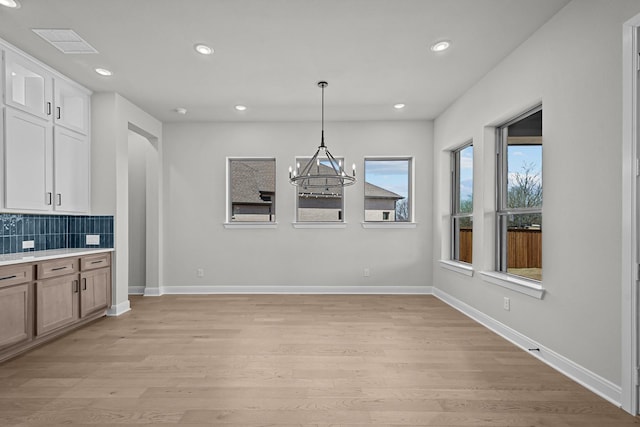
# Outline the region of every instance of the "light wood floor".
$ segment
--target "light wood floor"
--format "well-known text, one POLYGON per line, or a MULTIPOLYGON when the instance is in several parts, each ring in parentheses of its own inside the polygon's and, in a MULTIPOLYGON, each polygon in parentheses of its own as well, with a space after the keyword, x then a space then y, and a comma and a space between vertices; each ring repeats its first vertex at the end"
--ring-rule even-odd
POLYGON ((431 296, 276 296, 173 296, 132 298, 133 311, 118 318, 105 318, 0 366, 0 426, 30 426, 83 425, 100 426, 147 425, 298 426, 538 426, 607 427, 636 425, 640 422, 431 296))

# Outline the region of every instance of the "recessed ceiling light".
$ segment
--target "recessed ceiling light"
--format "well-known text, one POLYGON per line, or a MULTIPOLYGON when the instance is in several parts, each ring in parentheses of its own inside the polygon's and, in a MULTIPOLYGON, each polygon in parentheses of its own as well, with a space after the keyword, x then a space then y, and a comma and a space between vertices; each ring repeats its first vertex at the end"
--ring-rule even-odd
POLYGON ((112 76, 113 73, 110 70, 102 68, 97 68, 96 67, 95 72, 103 76, 112 76))
POLYGON ((234 108, 238 111, 244 111, 248 108, 244 105, 236 105, 234 108))
POLYGON ((451 42, 447 40, 443 40, 436 43, 431 46, 431 50, 435 52, 441 52, 446 50, 451 46, 451 42))
POLYGON ((181 115, 186 115, 187 111, 185 108, 179 107, 175 109, 175 112, 181 115))
POLYGON ((20 6, 20 2, 19 4, 18 0, 0 0, 0 5, 5 6, 11 8, 19 8, 20 6))
POLYGON ((394 105, 394 108, 397 109, 402 109, 406 106, 405 105, 404 103, 398 103, 394 105))
POLYGON ((210 55, 214 52, 212 48, 206 45, 202 44, 196 44, 194 47, 197 52, 203 55, 210 55))

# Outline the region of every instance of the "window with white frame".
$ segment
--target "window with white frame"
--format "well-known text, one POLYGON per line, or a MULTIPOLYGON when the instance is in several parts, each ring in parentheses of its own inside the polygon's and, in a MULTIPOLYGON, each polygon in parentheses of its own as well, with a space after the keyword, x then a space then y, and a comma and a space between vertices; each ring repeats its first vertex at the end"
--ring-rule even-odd
POLYGON ((470 142, 451 152, 451 179, 452 183, 451 188, 451 260, 472 264, 473 228, 473 144, 470 142))
POLYGON ((275 222, 275 199, 276 195, 275 188, 275 159, 271 158, 258 159, 252 158, 230 158, 228 168, 229 174, 229 222, 275 222))
MULTIPOLYGON (((342 187, 329 185, 336 180, 326 180, 326 186, 322 186, 323 182, 322 175, 335 176, 335 172, 328 160, 318 159, 313 171, 314 174, 320 176, 319 178, 313 178, 312 186, 308 186, 300 185, 296 187, 297 191, 297 222, 344 222, 343 215, 344 203, 343 198, 344 192, 342 187)), ((299 158, 295 160, 297 164, 303 165, 309 162, 309 158, 299 158)), ((342 159, 337 158, 335 159, 342 162, 342 159)))
POLYGON ((543 202, 542 159, 542 105, 497 128, 497 236, 496 267, 498 271, 538 281, 542 281, 542 208, 543 202))
POLYGON ((364 195, 365 221, 372 222, 411 222, 412 204, 411 196, 412 188, 411 176, 412 158, 365 158, 365 172, 364 195))

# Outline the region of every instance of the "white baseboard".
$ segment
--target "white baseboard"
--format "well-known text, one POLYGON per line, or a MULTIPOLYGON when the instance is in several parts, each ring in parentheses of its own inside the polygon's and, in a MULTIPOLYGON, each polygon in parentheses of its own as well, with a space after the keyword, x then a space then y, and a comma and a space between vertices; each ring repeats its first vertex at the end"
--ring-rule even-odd
POLYGON ((127 300, 123 302, 113 306, 107 310, 107 316, 111 317, 115 316, 119 316, 131 310, 130 304, 130 300, 127 300))
POLYGON ((432 286, 165 286, 161 288, 152 288, 160 292, 157 294, 147 294, 148 288, 145 291, 145 296, 149 295, 184 294, 194 295, 201 294, 367 294, 395 294, 418 295, 428 295, 432 294, 432 286))
POLYGON ((163 292, 163 288, 153 287, 144 287, 143 294, 145 296, 160 296, 166 293, 167 292, 163 292))
POLYGON ((621 387, 598 375, 580 365, 549 349, 520 333, 437 288, 433 288, 433 295, 452 307, 456 309, 514 344, 545 363, 618 407, 621 405, 622 393, 621 387), (540 351, 528 351, 535 347, 540 351))
POLYGON ((128 295, 144 295, 145 291, 145 286, 129 286, 128 289, 128 295))

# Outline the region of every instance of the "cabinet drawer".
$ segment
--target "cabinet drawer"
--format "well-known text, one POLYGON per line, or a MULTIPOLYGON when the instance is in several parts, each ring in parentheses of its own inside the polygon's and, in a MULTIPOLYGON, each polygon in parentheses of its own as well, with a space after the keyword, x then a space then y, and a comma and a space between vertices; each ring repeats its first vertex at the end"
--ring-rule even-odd
POLYGON ((92 270, 94 269, 106 267, 110 265, 110 253, 105 253, 96 255, 83 257, 80 261, 80 265, 81 271, 92 270))
POLYGON ((33 268, 31 264, 21 264, 19 265, 9 266, 0 268, 0 288, 2 287, 14 285, 28 282, 32 281, 33 272, 33 268))
POLYGON ((62 259, 52 260, 43 262, 38 265, 37 276, 38 280, 74 273, 78 271, 78 258, 64 258, 62 259))

